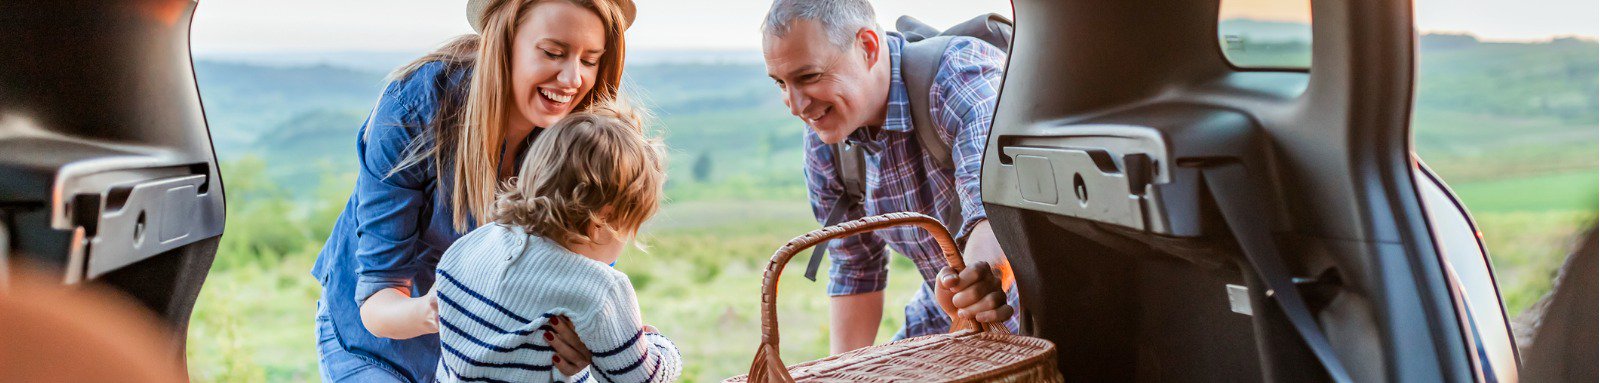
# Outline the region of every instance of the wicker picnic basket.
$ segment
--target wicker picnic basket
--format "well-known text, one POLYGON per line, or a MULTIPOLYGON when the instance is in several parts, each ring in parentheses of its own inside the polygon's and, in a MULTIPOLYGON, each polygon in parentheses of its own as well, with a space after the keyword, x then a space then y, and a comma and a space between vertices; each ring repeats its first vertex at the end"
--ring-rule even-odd
POLYGON ((795 238, 774 253, 765 272, 761 304, 762 340, 748 374, 730 378, 726 382, 975 382, 1062 382, 1062 377, 1057 369, 1054 344, 1042 339, 1012 334, 1001 324, 981 324, 953 317, 952 332, 911 338, 856 350, 788 367, 780 360, 776 302, 777 283, 784 267, 796 253, 829 240, 863 232, 904 225, 918 226, 933 235, 950 265, 958 271, 964 269, 964 263, 953 239, 939 221, 922 214, 903 212, 868 217, 820 229, 795 238))

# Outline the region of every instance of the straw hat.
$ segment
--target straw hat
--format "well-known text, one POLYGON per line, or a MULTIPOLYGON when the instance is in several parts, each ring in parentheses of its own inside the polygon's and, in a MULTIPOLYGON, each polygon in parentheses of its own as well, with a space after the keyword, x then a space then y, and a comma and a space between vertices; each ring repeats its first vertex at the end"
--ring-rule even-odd
MULTIPOLYGON (((473 28, 475 32, 481 33, 483 28, 484 18, 486 9, 493 0, 468 0, 466 7, 466 14, 468 22, 473 28)), ((610 1, 621 8, 624 17, 623 30, 627 29, 636 17, 636 7, 633 0, 592 0, 595 1, 610 1)))

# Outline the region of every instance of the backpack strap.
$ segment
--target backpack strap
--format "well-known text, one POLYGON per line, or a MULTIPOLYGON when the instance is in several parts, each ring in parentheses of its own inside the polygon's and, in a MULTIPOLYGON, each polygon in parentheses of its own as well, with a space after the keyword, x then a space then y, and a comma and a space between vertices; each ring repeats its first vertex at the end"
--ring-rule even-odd
POLYGON ((930 104, 931 87, 944 53, 954 40, 953 36, 935 36, 916 42, 906 42, 901 52, 901 77, 905 85, 910 104, 910 109, 913 129, 919 143, 927 155, 933 158, 941 170, 954 170, 954 162, 951 151, 951 144, 940 137, 931 117, 930 104))
MULTIPOLYGON (((833 160, 836 172, 844 188, 844 194, 839 200, 863 201, 865 197, 865 157, 863 151, 846 142, 831 144, 834 151, 834 156, 833 160)), ((828 225, 838 224, 835 222, 828 225)))
MULTIPOLYGON (((939 135, 939 127, 934 124, 931 115, 930 105, 931 87, 944 53, 954 40, 953 36, 935 36, 918 41, 905 43, 901 52, 901 77, 906 86, 912 122, 912 130, 925 155, 933 159, 940 171, 953 172, 955 168, 951 144, 939 135)), ((962 208, 959 201, 952 201, 942 213, 940 217, 945 226, 953 233, 958 232, 963 221, 962 208)))
MULTIPOLYGON (((845 142, 830 144, 834 151, 833 164, 837 175, 844 188, 844 192, 836 201, 835 205, 829 207, 829 212, 823 224, 824 227, 836 225, 845 221, 849 210, 865 202, 865 157, 863 151, 845 142)), ((827 247, 825 243, 813 247, 804 276, 809 280, 815 282, 821 259, 827 247)))

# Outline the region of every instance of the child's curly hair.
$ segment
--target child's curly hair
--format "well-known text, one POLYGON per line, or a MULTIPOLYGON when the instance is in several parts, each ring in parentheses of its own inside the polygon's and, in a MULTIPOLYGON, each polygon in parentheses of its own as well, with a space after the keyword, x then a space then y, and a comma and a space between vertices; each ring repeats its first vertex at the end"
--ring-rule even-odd
POLYGON ((660 142, 645 135, 642 112, 621 101, 610 101, 571 114, 545 130, 533 143, 518 176, 505 182, 491 212, 490 220, 500 224, 523 227, 526 231, 567 245, 592 243, 588 228, 595 225, 615 233, 633 233, 657 211, 665 180, 664 155, 660 142))

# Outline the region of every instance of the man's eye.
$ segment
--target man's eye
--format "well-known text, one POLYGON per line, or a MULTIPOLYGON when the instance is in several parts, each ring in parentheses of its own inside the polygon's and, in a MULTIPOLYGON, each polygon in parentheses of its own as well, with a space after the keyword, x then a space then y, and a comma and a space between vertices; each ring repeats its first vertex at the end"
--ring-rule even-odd
POLYGON ((801 82, 805 82, 807 83, 812 82, 820 78, 820 74, 805 74, 800 77, 801 82))

